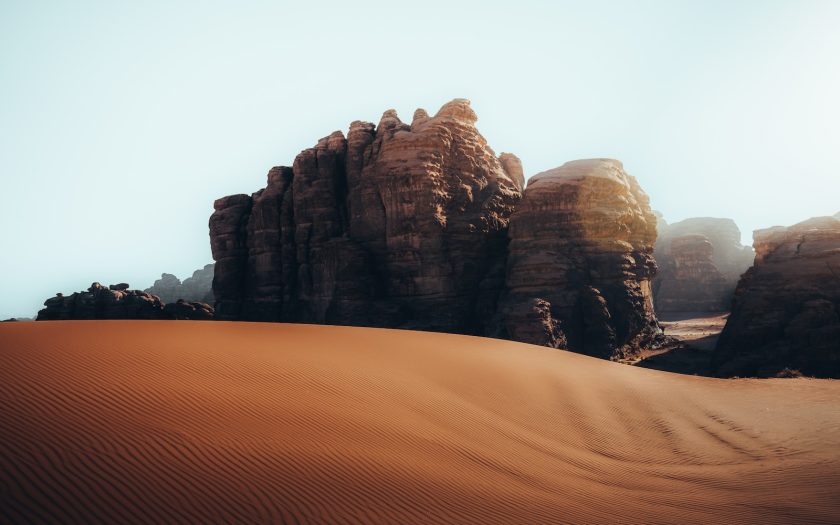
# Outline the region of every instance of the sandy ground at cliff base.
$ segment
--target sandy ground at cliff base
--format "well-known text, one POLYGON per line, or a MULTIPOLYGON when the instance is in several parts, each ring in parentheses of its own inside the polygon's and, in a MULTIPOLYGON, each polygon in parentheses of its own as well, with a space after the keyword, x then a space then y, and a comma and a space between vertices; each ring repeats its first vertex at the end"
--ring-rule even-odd
POLYGON ((0 324, 0 523, 687 523, 840 523, 840 381, 800 379, 726 380, 672 374, 514 342, 423 332, 307 325, 171 321, 60 321, 0 324))

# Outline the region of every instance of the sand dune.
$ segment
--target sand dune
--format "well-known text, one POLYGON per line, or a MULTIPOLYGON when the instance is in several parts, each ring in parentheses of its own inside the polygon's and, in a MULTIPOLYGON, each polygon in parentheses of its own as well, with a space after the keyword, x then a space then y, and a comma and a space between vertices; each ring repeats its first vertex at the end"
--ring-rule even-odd
POLYGON ((555 350, 509 342, 451 335, 342 327, 260 324, 136 321, 5 323, 0 329, 0 522, 74 523, 183 522, 210 523, 835 523, 840 522, 840 382, 801 379, 721 380, 676 375, 607 362, 555 350))

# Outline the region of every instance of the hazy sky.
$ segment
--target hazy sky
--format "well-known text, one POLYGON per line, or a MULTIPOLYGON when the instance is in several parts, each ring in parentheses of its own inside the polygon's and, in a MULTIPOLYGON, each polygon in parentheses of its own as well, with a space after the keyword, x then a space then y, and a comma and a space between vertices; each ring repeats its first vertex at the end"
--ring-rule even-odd
POLYGON ((211 260, 206 224, 215 198, 232 193, 250 193, 263 186, 270 166, 290 163, 298 152, 356 119, 376 121, 390 107, 408 121, 417 106, 433 112, 451 98, 468 97, 479 117, 478 127, 495 150, 517 153, 529 176, 576 158, 609 157, 621 159, 670 222, 693 216, 733 217, 750 240, 752 230, 840 211, 840 1, 571 2, 511 0, 504 2, 263 2, 53 2, 0 0, 0 247, 0 317, 33 315, 49 295, 86 288, 93 281, 148 287, 163 270, 184 277, 211 260))

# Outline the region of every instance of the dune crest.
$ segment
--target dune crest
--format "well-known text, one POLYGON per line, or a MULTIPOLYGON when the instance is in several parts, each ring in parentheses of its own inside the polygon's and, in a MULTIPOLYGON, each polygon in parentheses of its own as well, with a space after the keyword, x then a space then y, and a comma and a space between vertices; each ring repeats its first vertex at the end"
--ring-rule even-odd
POLYGON ((817 380, 723 380, 683 376, 635 368, 562 351, 501 340, 393 330, 303 325, 146 321, 6 323, 0 327, 0 521, 62 522, 517 523, 664 523, 828 523, 840 521, 840 411, 840 382, 817 380))

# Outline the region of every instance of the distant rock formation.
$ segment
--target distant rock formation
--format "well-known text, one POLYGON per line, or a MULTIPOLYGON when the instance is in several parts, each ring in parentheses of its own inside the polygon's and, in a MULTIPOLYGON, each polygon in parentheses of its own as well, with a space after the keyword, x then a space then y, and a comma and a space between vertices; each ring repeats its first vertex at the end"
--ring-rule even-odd
POLYGON ((687 219, 670 225, 660 217, 657 227, 659 233, 654 253, 660 271, 653 284, 654 295, 657 312, 714 312, 728 310, 738 279, 753 262, 753 250, 740 244, 741 233, 736 224, 730 219, 704 217, 687 219))
POLYGON ((775 227, 754 232, 755 264, 744 275, 738 284, 733 302, 733 309, 716 347, 713 368, 721 376, 772 376, 789 369, 808 375, 822 377, 840 377, 840 220, 832 217, 819 217, 788 227, 775 227))
POLYGON ((614 358, 630 353, 661 335, 651 304, 650 280, 656 271, 651 252, 656 232, 647 197, 616 160, 577 161, 532 180, 521 208, 517 208, 526 181, 520 160, 509 152, 496 156, 474 125, 477 119, 467 100, 457 99, 443 106, 434 117, 418 108, 410 125, 402 122, 393 110, 386 111, 378 124, 353 121, 346 137, 337 131, 298 155, 292 166, 271 168, 266 187, 252 195, 233 195, 216 200, 209 226, 215 269, 214 287, 217 319, 300 322, 405 328, 503 337, 614 358), (513 215, 520 225, 507 231, 513 215))
POLYGON ((657 271, 652 252, 656 234, 656 218, 650 209, 648 197, 640 188, 635 178, 627 174, 618 160, 594 159, 569 162, 560 167, 532 177, 521 201, 511 219, 505 296, 502 302, 501 315, 507 336, 516 340, 550 346, 565 346, 574 351, 604 358, 627 357, 643 347, 655 345, 661 334, 654 312, 650 281, 657 271))
POLYGON ((156 296, 140 290, 130 290, 127 282, 106 287, 95 281, 87 291, 76 292, 66 297, 60 293, 44 302, 45 308, 38 312, 37 321, 54 320, 133 319, 213 319, 213 308, 206 304, 194 302, 190 303, 182 301, 166 305, 156 296))
POLYGON ((174 274, 162 273, 160 279, 156 280, 152 286, 144 290, 147 293, 156 295, 165 303, 174 303, 180 299, 189 302, 214 303, 214 298, 212 288, 214 269, 214 264, 207 264, 201 269, 196 270, 193 275, 182 282, 174 274))
POLYGON ((251 196, 235 195, 216 200, 210 223, 211 246, 216 264, 214 286, 218 319, 288 321, 394 327, 477 334, 485 333, 504 282, 506 228, 524 178, 520 162, 510 153, 498 158, 474 126, 477 119, 467 100, 457 99, 443 106, 432 118, 423 110, 416 111, 411 124, 403 123, 393 110, 386 111, 378 124, 354 121, 346 137, 338 131, 298 155, 292 167, 274 167, 269 173, 267 187, 251 196))

